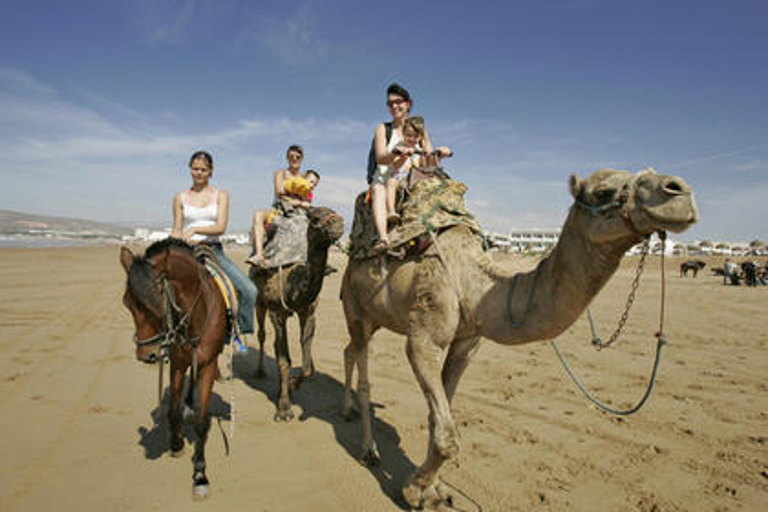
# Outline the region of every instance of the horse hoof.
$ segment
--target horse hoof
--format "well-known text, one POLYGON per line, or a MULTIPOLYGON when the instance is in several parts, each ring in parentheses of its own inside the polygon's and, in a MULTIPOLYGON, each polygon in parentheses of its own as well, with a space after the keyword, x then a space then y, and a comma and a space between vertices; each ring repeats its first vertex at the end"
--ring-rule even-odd
POLYGON ((210 486, 207 482, 203 484, 199 484, 193 485, 193 500, 203 500, 209 497, 210 493, 210 486))
POLYGON ((177 450, 171 450, 171 453, 170 453, 173 458, 178 458, 182 456, 184 454, 185 450, 184 446, 182 445, 183 446, 179 449, 177 450))

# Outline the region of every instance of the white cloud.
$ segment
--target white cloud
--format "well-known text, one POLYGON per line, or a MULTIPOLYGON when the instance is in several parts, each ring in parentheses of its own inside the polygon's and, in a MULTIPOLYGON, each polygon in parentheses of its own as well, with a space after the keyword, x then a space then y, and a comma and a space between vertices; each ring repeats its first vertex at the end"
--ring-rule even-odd
POLYGON ((0 92, 15 94, 23 94, 30 97, 39 97, 50 98, 57 96, 57 91, 53 88, 36 79, 25 71, 11 68, 0 68, 0 92))
POLYGON ((259 46, 275 57, 283 64, 295 67, 301 67, 315 63, 319 59, 323 59, 328 54, 328 48, 324 41, 317 34, 311 22, 313 17, 308 4, 304 4, 297 11, 287 18, 282 19, 269 15, 263 15, 258 21, 255 28, 242 32, 238 38, 237 45, 241 47, 246 47, 255 42, 259 46))
POLYGON ((197 0, 146 0, 139 3, 140 12, 139 22, 147 38, 150 43, 179 44, 183 42, 190 27, 197 4, 197 0))

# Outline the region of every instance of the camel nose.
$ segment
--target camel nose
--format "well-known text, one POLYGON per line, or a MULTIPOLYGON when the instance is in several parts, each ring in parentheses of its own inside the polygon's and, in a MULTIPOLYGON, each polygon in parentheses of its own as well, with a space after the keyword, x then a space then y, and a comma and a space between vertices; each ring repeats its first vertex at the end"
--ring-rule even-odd
POLYGON ((667 176, 662 183, 662 188, 664 192, 670 195, 680 195, 690 193, 690 188, 681 178, 674 176, 667 176))

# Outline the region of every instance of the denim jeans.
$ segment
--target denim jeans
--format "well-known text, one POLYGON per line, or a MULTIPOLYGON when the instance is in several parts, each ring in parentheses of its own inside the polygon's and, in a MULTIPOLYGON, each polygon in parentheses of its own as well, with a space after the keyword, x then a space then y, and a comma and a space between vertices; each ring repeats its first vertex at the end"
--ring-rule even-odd
POLYGON ((253 283, 237 266, 233 261, 226 256, 221 246, 216 245, 212 247, 218 258, 221 267, 233 283, 237 294, 238 302, 238 311, 237 320, 241 333, 246 334, 252 334, 254 331, 254 313, 257 290, 253 283))

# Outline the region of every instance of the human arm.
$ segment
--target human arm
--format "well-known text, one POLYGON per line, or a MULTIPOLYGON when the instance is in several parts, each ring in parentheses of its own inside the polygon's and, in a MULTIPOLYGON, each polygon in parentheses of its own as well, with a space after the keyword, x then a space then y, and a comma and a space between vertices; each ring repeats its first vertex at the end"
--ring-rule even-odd
POLYGON ((172 203, 173 219, 172 231, 171 236, 174 238, 183 238, 183 233, 182 229, 183 225, 183 218, 182 193, 180 193, 175 195, 172 203))

